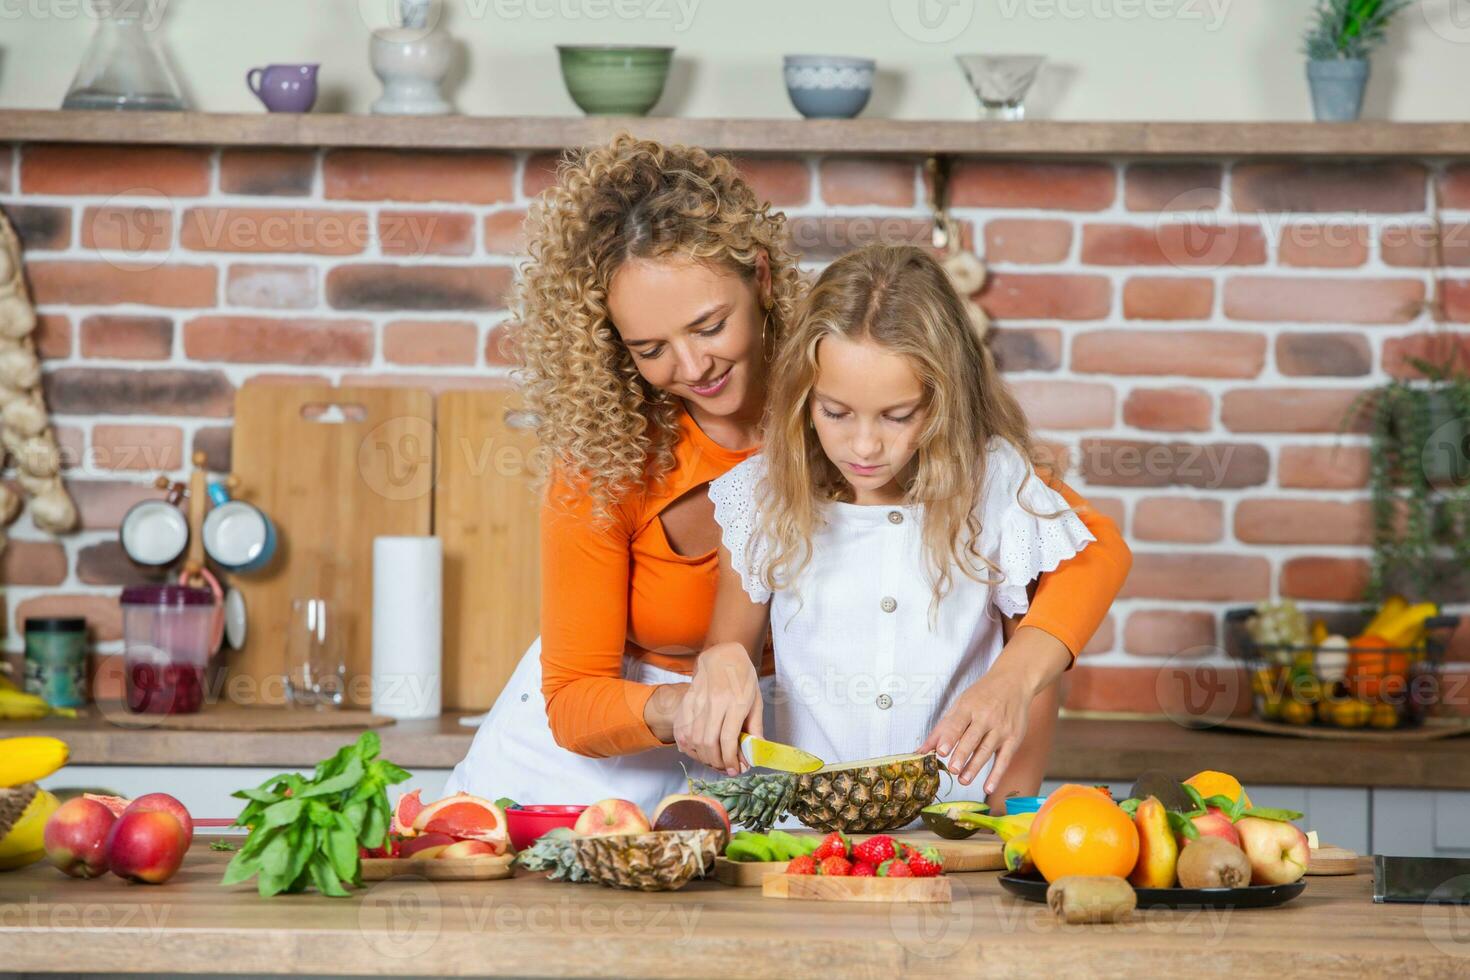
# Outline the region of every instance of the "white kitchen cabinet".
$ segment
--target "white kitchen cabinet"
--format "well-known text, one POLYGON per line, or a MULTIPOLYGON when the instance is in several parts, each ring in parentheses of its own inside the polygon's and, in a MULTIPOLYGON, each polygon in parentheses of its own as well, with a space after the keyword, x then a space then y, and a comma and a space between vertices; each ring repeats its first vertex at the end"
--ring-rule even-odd
MULTIPOLYGON (((234 818, 243 806, 243 801, 230 796, 235 790, 258 785, 281 771, 281 767, 101 766, 72 764, 40 782, 44 788, 83 787, 110 791, 127 798, 134 798, 150 792, 165 792, 178 798, 195 818, 234 818)), ((407 782, 389 788, 389 799, 395 801, 399 793, 421 788, 424 799, 431 800, 441 797, 451 769, 417 769, 407 782)))
POLYGON ((1373 792, 1372 828, 1372 852, 1388 855, 1470 857, 1470 792, 1442 790, 1434 791, 1381 789, 1373 792))

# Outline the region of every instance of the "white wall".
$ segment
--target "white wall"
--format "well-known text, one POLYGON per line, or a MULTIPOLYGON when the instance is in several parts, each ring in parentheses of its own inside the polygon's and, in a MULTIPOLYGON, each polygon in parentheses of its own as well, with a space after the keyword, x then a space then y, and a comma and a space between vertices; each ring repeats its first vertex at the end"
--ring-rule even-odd
MULTIPOLYGON (((446 25, 463 44, 462 66, 455 72, 457 106, 466 114, 575 114, 559 78, 553 44, 603 42, 676 45, 676 70, 656 114, 708 117, 794 117, 778 71, 783 52, 859 53, 877 58, 883 75, 867 115, 903 118, 976 118, 975 103, 952 56, 959 52, 1039 52, 1053 60, 1033 99, 1032 116, 1065 119, 1289 120, 1310 118, 1298 38, 1314 0, 447 0, 446 25)), ((369 27, 385 24, 392 0, 126 0, 161 12, 166 42, 194 107, 211 111, 253 111, 260 107, 241 80, 248 68, 273 62, 316 61, 323 63, 324 110, 364 111, 379 92, 366 60, 369 27)), ((1377 60, 1365 116, 1398 120, 1463 120, 1470 115, 1470 0, 1426 0, 1401 17, 1386 51, 1377 60)), ((58 107, 93 28, 80 0, 0 0, 0 107, 58 107)))

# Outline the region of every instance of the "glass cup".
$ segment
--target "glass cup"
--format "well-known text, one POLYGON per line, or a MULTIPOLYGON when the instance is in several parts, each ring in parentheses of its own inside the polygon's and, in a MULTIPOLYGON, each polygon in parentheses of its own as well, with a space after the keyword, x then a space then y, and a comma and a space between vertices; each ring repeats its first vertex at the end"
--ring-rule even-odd
POLYGON ((294 707, 327 708, 340 707, 344 699, 346 672, 345 658, 329 600, 317 597, 293 599, 286 646, 285 689, 287 702, 294 707))
POLYGON ((969 55, 956 56, 983 108, 986 119, 1021 121, 1025 117, 1024 100, 1045 60, 1044 56, 1032 55, 969 55))

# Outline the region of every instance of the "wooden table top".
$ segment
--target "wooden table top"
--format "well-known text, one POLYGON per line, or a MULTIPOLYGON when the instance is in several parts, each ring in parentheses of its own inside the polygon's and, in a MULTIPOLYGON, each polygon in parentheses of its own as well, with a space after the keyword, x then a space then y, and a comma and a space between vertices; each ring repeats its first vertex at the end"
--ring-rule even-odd
MULTIPOLYGON (((1231 772, 1247 784, 1470 790, 1470 736, 1412 743, 1316 740, 1220 730, 1187 730, 1165 720, 1147 721, 1071 717, 1059 720, 1047 778, 1114 784, 1124 790, 1144 769, 1157 768, 1183 776, 1209 768, 1231 772)), ((358 735, 356 730, 285 732, 199 732, 117 728, 99 717, 0 723, 0 735, 52 734, 69 742, 72 763, 87 765, 159 765, 309 767, 358 735)), ((395 723, 379 730, 385 757, 407 768, 453 768, 467 752, 475 730, 457 723, 461 713, 451 712, 438 719, 395 723)))
POLYGON ((696 880, 680 892, 647 894, 545 881, 539 874, 492 882, 430 883, 418 879, 382 882, 343 900, 312 894, 260 899, 251 884, 221 888, 217 882, 230 855, 211 851, 201 838, 176 878, 162 886, 130 885, 110 875, 93 881, 70 879, 45 863, 0 876, 0 946, 6 971, 96 970, 153 973, 367 974, 458 974, 564 976, 731 977, 974 975, 1178 975, 1185 969, 1216 976, 1464 975, 1470 968, 1470 908, 1372 904, 1370 871, 1351 877, 1311 879, 1304 895, 1282 908, 1244 911, 1147 911, 1127 923, 1108 926, 1062 926, 1042 906, 1019 901, 1001 890, 995 873, 953 874, 954 904, 935 906, 786 901, 762 898, 759 890, 696 880))

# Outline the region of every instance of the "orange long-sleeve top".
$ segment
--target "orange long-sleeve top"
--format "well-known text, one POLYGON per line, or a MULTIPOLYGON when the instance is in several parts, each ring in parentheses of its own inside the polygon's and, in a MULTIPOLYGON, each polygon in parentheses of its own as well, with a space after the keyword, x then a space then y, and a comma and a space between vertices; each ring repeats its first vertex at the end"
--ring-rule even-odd
MULTIPOLYGON (((729 450, 710 439, 685 413, 674 468, 660 486, 629 494, 615 504, 606 520, 595 517, 591 497, 553 479, 541 515, 541 605, 543 690, 552 733, 561 746, 588 757, 627 755, 662 745, 644 721, 645 704, 655 688, 624 679, 624 660, 628 655, 680 674, 691 674, 712 616, 719 571, 717 550, 700 556, 680 556, 669 543, 658 515, 684 493, 715 479, 759 449, 729 450)), ((1112 521, 1057 479, 1046 481, 1064 496, 1097 540, 1079 554, 1041 577, 1022 625, 1040 628, 1062 642, 1076 656, 1101 623, 1131 566, 1131 553, 1112 521)), ((762 674, 772 670, 768 648, 762 674)))

